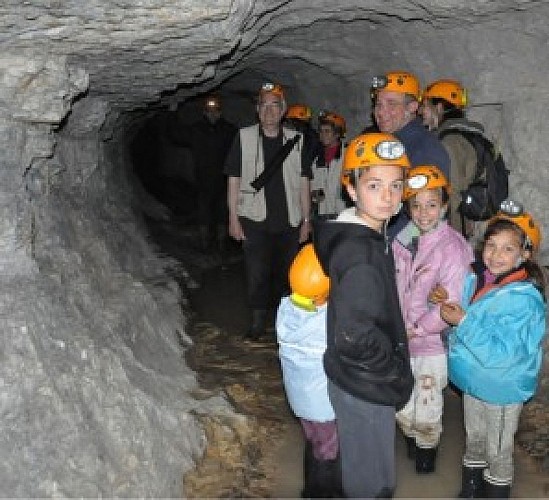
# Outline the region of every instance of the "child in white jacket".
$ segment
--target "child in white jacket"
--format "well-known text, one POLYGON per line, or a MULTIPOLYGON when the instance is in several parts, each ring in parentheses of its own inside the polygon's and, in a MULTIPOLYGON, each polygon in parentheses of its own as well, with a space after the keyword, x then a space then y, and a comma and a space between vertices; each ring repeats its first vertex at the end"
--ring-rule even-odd
POLYGON ((329 280, 324 274, 317 259, 312 244, 307 244, 300 251, 290 267, 289 280, 293 295, 283 297, 277 311, 276 328, 284 384, 289 405, 294 413, 299 419, 305 438, 304 469, 304 486, 302 497, 313 498, 341 497, 341 477, 338 438, 334 412, 328 397, 327 378, 323 367, 322 360, 326 345, 326 325, 327 299, 329 288, 329 280))

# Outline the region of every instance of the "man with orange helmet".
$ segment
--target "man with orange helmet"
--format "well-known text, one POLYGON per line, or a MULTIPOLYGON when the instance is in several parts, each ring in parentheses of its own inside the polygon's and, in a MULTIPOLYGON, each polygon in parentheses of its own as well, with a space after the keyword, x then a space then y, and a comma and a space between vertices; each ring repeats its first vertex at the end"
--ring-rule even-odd
POLYGON ((176 123, 170 124, 167 136, 177 145, 189 148, 193 159, 195 185, 197 193, 198 215, 200 243, 202 250, 213 250, 216 244, 223 260, 227 236, 227 210, 226 197, 227 181, 223 172, 224 162, 238 128, 223 117, 221 99, 217 94, 206 95, 202 103, 202 117, 191 125, 183 126, 176 123))
MULTIPOLYGON (((438 139, 436 135, 425 129, 421 120, 417 115, 421 94, 419 81, 414 74, 404 71, 393 71, 380 76, 376 76, 372 79, 371 88, 374 105, 374 118, 378 128, 382 132, 394 134, 403 144, 412 166, 423 165, 434 165, 441 169, 446 176, 450 178, 450 158, 438 139)), ((397 218, 391 222, 390 235, 393 236, 409 222, 407 217, 402 211, 397 218)))
POLYGON ((310 187, 311 169, 303 146, 301 134, 282 125, 282 121, 287 109, 284 90, 280 84, 268 82, 261 86, 256 107, 260 123, 240 129, 225 162, 225 172, 228 178, 229 235, 242 243, 246 264, 248 292, 248 302, 251 309, 251 326, 246 336, 255 340, 265 333, 268 310, 279 303, 280 298, 288 289, 288 269, 299 248, 299 243, 307 240, 310 232, 310 187), (268 173, 259 187, 256 182, 261 175, 268 173))
POLYGON ((390 498, 395 486, 395 411, 401 409, 409 399, 413 383, 406 335, 399 304, 392 251, 385 235, 386 222, 399 210, 405 174, 410 165, 402 143, 393 135, 385 133, 371 133, 361 135, 352 140, 346 149, 343 165, 342 181, 354 206, 342 211, 334 221, 314 221, 314 248, 323 269, 330 279, 330 292, 327 315, 327 344, 324 356, 324 366, 328 379, 328 393, 336 415, 341 455, 343 488, 346 498, 390 498))
POLYGON ((312 110, 309 106, 302 104, 295 104, 289 106, 284 118, 283 124, 289 128, 299 131, 303 136, 303 143, 304 153, 306 153, 306 160, 310 165, 318 153, 320 146, 319 136, 311 124, 312 116, 312 110))
POLYGON ((328 397, 326 376, 322 362, 323 353, 326 347, 326 315, 330 281, 324 273, 312 246, 309 242, 299 251, 290 268, 289 277, 292 294, 282 298, 276 315, 276 330, 284 385, 289 405, 293 412, 299 419, 305 437, 304 458, 304 486, 301 496, 305 498, 324 498, 341 497, 341 476, 337 430, 334 412, 328 397))
POLYGON ((463 218, 459 211, 461 200, 461 192, 470 184, 474 177, 477 169, 477 154, 473 145, 459 130, 484 135, 484 130, 481 124, 467 120, 465 116, 465 108, 467 104, 467 95, 466 90, 458 81, 450 79, 436 80, 428 85, 423 92, 422 100, 419 112, 423 119, 423 123, 428 129, 437 133, 450 158, 450 181, 453 187, 453 192, 450 198, 449 220, 451 225, 467 237, 473 236, 474 223, 463 218))
POLYGON ((311 190, 314 215, 318 218, 329 219, 334 218, 346 207, 346 203, 341 182, 341 172, 345 148, 342 140, 346 131, 346 123, 344 118, 336 113, 329 111, 321 111, 318 117, 320 141, 322 145, 312 166, 313 176, 311 183, 311 190))

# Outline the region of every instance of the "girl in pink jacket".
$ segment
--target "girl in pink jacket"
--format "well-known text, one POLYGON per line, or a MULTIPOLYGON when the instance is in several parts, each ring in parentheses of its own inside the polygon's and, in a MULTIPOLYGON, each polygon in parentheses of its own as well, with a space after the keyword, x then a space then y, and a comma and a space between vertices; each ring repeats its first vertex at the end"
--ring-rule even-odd
POLYGON ((446 222, 450 189, 449 183, 440 169, 434 166, 417 166, 409 170, 403 197, 407 205, 411 220, 398 234, 392 243, 395 262, 397 284, 401 308, 408 337, 412 370, 415 382, 413 392, 407 404, 397 415, 397 421, 405 437, 409 458, 415 458, 416 472, 421 473, 432 473, 435 469, 436 452, 442 430, 443 390, 447 383, 447 357, 442 335, 448 326, 440 317, 440 306, 430 303, 428 299, 429 292, 438 284, 443 284, 452 300, 459 302, 464 278, 473 259, 473 251, 465 239, 446 222))

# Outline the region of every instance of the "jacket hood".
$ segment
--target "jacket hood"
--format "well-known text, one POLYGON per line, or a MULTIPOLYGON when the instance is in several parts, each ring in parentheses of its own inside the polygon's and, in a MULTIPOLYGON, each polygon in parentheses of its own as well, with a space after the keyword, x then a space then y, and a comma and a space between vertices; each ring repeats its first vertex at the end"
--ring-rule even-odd
POLYGON ((356 236, 360 236, 379 241, 380 244, 385 245, 385 239, 383 235, 363 224, 337 220, 331 220, 329 221, 319 221, 313 222, 313 245, 317 256, 325 274, 329 277, 329 262, 334 249, 343 237, 356 236))

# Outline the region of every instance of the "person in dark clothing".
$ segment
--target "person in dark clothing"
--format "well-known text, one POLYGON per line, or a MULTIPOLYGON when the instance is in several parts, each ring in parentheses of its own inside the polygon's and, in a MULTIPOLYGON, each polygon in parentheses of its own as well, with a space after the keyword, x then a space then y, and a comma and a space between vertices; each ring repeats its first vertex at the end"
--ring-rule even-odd
POLYGON ((198 213, 201 248, 205 250, 213 249, 216 241, 220 252, 224 254, 227 235, 227 223, 228 215, 226 201, 227 180, 223 170, 225 159, 238 128, 226 120, 222 115, 222 107, 220 98, 216 96, 206 96, 203 107, 203 114, 200 120, 188 126, 170 126, 168 136, 175 144, 190 148, 194 164, 195 172, 196 187, 198 194, 198 213))
POLYGON ((282 296, 289 293, 288 271, 301 243, 308 239, 310 231, 310 180, 312 173, 302 143, 302 134, 282 126, 282 119, 286 110, 286 104, 283 88, 279 84, 265 83, 259 91, 257 108, 259 123, 239 129, 227 158, 224 171, 228 177, 229 234, 237 241, 241 241, 246 262, 248 302, 251 310, 251 324, 246 336, 255 341, 266 332, 267 309, 277 307, 282 296), (255 188, 257 178, 266 171, 273 173, 261 187, 255 188), (287 150, 284 160, 279 154, 288 143, 292 147, 287 150))
POLYGON ((327 313, 327 345, 324 357, 324 366, 328 379, 328 392, 336 417, 340 448, 343 488, 346 497, 370 498, 391 497, 396 484, 395 471, 395 412, 403 407, 409 399, 413 385, 406 333, 399 305, 392 251, 385 234, 386 223, 398 209, 402 196, 405 172, 409 165, 402 143, 390 134, 372 133, 358 136, 349 145, 345 154, 342 179, 355 206, 342 211, 336 220, 314 222, 314 248, 324 272, 331 279, 327 313))
MULTIPOLYGON (((374 98, 374 117, 380 132, 393 134, 403 143, 408 157, 412 166, 433 165, 442 170, 446 177, 450 179, 450 158, 435 134, 425 128, 421 118, 417 116, 419 106, 420 92, 419 80, 412 74, 407 72, 390 72, 384 75, 374 77, 372 81, 372 94, 374 98)), ((394 237, 409 222, 409 218, 404 210, 400 210, 399 214, 391 222, 388 229, 389 237, 394 237)))

